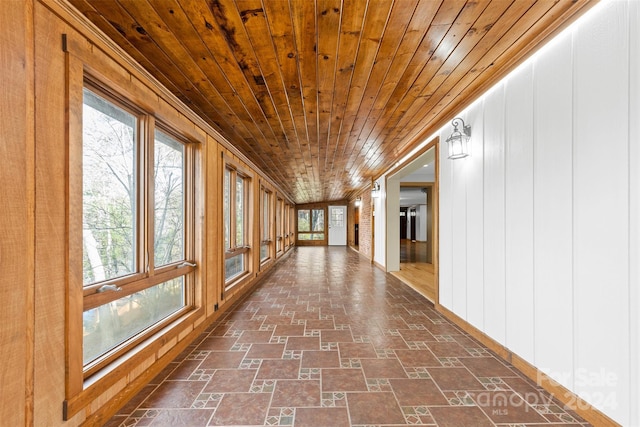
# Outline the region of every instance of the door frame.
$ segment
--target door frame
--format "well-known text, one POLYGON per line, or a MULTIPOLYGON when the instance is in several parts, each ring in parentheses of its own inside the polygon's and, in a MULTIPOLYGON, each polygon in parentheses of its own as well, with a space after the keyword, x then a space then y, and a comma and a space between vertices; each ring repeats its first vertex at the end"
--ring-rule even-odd
MULTIPOLYGON (((327 232, 327 246, 347 246, 347 236, 348 232, 347 225, 348 206, 340 204, 341 205, 328 205, 326 222, 327 232), (332 230, 331 221, 331 212, 332 208, 339 208, 342 210, 343 214, 344 241, 340 243, 331 243, 332 230)), ((335 231, 333 235, 335 239, 335 231)))
MULTIPOLYGON (((439 154, 440 150, 439 137, 435 137, 421 149, 401 165, 389 170, 385 175, 386 199, 384 206, 387 214, 385 227, 386 239, 385 271, 400 271, 399 252, 399 247, 389 244, 389 242, 399 242, 399 215, 388 214, 394 212, 399 212, 400 204, 399 197, 401 173, 411 167, 416 167, 416 162, 430 150, 434 148, 434 159, 435 175, 434 182, 431 183, 433 200, 432 231, 433 238, 432 247, 432 263, 434 267, 434 285, 435 289, 434 304, 439 304, 439 205, 439 154)), ((423 182, 420 186, 427 186, 423 182)))

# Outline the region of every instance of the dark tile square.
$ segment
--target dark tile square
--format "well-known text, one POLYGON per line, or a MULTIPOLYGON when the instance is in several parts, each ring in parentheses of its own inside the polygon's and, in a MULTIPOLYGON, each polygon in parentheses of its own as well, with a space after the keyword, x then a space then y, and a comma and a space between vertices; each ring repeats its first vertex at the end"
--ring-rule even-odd
POLYGON ((165 381, 155 390, 148 397, 140 406, 140 408, 150 409, 153 408, 190 408, 192 404, 201 392, 206 384, 204 381, 165 381))
POLYGON ((326 408, 297 408, 295 414, 295 426, 298 427, 334 427, 350 426, 349 415, 346 407, 328 407, 326 408))
POLYGON ((273 398, 271 403, 271 407, 317 407, 321 406, 321 397, 320 382, 317 380, 278 380, 273 393, 273 398))
POLYGON ((339 368, 340 366, 339 353, 336 351, 303 351, 302 359, 301 368, 339 368))
POLYGON ((300 360, 290 359, 292 360, 263 360, 257 375, 257 379, 299 379, 300 360))
POLYGON ((212 352, 204 359, 200 365, 200 369, 229 369, 238 368, 240 364, 245 356, 245 352, 237 352, 212 352))
POLYGON ((430 351, 425 349, 426 350, 396 350, 395 352, 398 358, 405 367, 437 367, 442 366, 440 362, 437 359, 430 351))
POLYGON ((460 427, 464 426, 483 427, 494 427, 493 422, 476 406, 448 406, 436 407, 438 406, 429 408, 431 415, 434 419, 439 427, 460 427))
POLYGON ((407 374, 397 359, 362 359, 361 364, 366 378, 384 379, 393 378, 408 378, 407 374))
POLYGON ((389 381, 401 407, 402 406, 425 406, 446 405, 450 404, 447 399, 438 388, 436 384, 431 380, 427 379, 392 379, 389 381))
POLYGON ((320 341, 318 337, 290 337, 287 339, 286 350, 320 350, 320 341))
POLYGON ((252 384, 256 375, 256 370, 217 370, 204 388, 203 393, 219 393, 242 392, 250 392, 252 384))
POLYGON ((352 424, 364 425, 397 424, 405 424, 404 416, 393 394, 389 392, 378 392, 376 393, 348 393, 347 397, 349 412, 352 424))
POLYGON ((368 390, 364 376, 361 369, 322 369, 321 375, 322 381, 322 392, 328 392, 361 391, 366 391, 368 390))
POLYGON ((285 348, 285 344, 252 344, 250 348, 245 357, 247 359, 280 359, 282 356, 285 348))
POLYGON ((271 397, 271 393, 232 393, 230 394, 225 394, 216 410, 214 415, 209 424, 211 426, 264 425, 271 397))

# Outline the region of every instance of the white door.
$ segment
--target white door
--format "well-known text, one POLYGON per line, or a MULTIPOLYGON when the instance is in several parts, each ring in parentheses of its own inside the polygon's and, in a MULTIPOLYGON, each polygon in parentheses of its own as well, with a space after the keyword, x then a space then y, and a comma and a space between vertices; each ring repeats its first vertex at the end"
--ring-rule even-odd
POLYGON ((347 206, 329 206, 329 226, 328 245, 347 245, 347 206))

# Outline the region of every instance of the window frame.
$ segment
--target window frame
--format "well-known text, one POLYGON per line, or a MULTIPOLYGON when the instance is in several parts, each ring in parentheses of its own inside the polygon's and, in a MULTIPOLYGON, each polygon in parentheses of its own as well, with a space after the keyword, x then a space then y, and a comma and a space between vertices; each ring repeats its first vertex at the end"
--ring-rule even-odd
MULTIPOLYGON (((107 89, 105 85, 87 74, 82 83, 83 94, 85 89, 109 103, 137 117, 137 125, 135 147, 136 181, 136 243, 134 247, 136 261, 136 265, 132 274, 92 283, 85 285, 82 278, 82 313, 105 304, 117 301, 136 293, 162 284, 178 278, 184 278, 183 287, 183 306, 176 311, 147 327, 86 364, 82 362, 82 375, 85 380, 108 366, 125 354, 129 353, 151 336, 195 309, 195 278, 193 274, 197 267, 195 257, 195 144, 187 138, 177 133, 167 124, 157 121, 153 115, 134 105, 123 97, 107 89), (154 219, 155 195, 154 175, 155 159, 156 129, 183 146, 183 212, 184 218, 182 236, 184 244, 182 259, 160 266, 154 266, 154 255, 155 223, 154 219), (101 291, 105 289, 112 289, 117 291, 101 291)), ((84 196, 70 193, 70 204, 79 202, 82 212, 84 196)), ((83 141, 79 141, 79 155, 82 160, 83 141)), ((81 161, 79 167, 83 168, 81 161)))
POLYGON ((274 191, 262 184, 260 190, 260 264, 263 265, 269 262, 273 257, 273 229, 272 225, 273 221, 273 203, 272 203, 274 191), (267 247, 267 254, 263 259, 262 254, 262 247, 266 245, 267 247), (265 220, 267 225, 265 230, 265 220))
POLYGON ((283 224, 284 218, 284 199, 277 194, 276 201, 276 206, 275 208, 276 212, 275 216, 276 234, 276 255, 277 257, 281 256, 284 252, 285 242, 283 232, 284 234, 284 228, 283 224))
POLYGON ((327 204, 313 204, 309 205, 301 205, 295 207, 295 244, 298 245, 303 246, 316 245, 314 246, 326 245, 328 241, 327 216, 327 204), (299 229, 299 211, 309 211, 309 220, 312 222, 313 211, 322 211, 324 216, 323 227, 324 227, 322 231, 314 231, 311 229, 308 231, 299 229), (323 239, 300 239, 301 234, 309 235, 311 236, 323 234, 323 239))
POLYGON ((226 242, 224 238, 222 240, 222 247, 224 256, 222 273, 225 293, 240 283, 248 277, 252 270, 251 261, 252 246, 251 245, 252 240, 251 213, 252 175, 244 170, 238 163, 225 159, 224 164, 222 180, 223 189, 222 193, 223 205, 223 236, 225 235, 226 219, 226 206, 224 206, 224 199, 226 190, 224 186, 226 172, 230 171, 230 190, 229 201, 235 201, 229 205, 229 248, 226 247, 226 242), (243 241, 241 246, 237 246, 236 235, 236 222, 235 222, 237 206, 236 207, 237 194, 236 181, 239 176, 243 179, 243 194, 242 198, 243 202, 243 241), (226 261, 240 255, 243 257, 243 263, 244 269, 240 272, 228 278, 226 275, 226 261))

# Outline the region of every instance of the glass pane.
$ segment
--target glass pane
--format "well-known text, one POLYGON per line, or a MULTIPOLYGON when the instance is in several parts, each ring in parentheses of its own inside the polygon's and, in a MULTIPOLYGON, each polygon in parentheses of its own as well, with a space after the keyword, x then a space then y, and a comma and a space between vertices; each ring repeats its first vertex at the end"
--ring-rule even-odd
POLYGON ((231 246, 230 230, 231 228, 231 188, 230 182, 231 178, 231 172, 229 169, 225 169, 223 189, 224 195, 223 194, 224 216, 224 233, 225 249, 229 249, 231 246))
POLYGON ((267 244, 262 244, 260 248, 260 260, 262 261, 268 258, 269 257, 268 248, 269 250, 269 245, 267 244))
POLYGON ((339 208, 332 208, 331 211, 331 226, 340 227, 344 227, 344 219, 343 210, 339 208))
POLYGON ((262 224, 262 240, 269 240, 269 193, 265 191, 263 193, 263 203, 262 208, 263 206, 262 219, 263 219, 262 224))
POLYGON ((307 231, 311 231, 310 222, 310 211, 308 210, 298 210, 298 231, 301 232, 307 231))
POLYGON ((244 266, 244 254, 240 254, 225 260, 225 280, 228 281, 238 276, 245 271, 244 266))
POLYGON ((119 108, 84 88, 83 111, 83 139, 82 144, 83 160, 83 284, 90 284, 127 275, 136 271, 136 201, 137 197, 136 180, 136 158, 137 120, 135 116, 119 108))
POLYGON ((313 234, 312 235, 312 240, 324 240, 324 233, 315 233, 313 234))
POLYGON ((298 240, 311 240, 312 238, 312 234, 308 233, 299 233, 298 236, 298 240))
POLYGON ((236 219, 236 242, 235 240, 236 247, 240 247, 244 246, 244 180, 242 177, 238 176, 236 178, 236 213, 235 211, 236 219))
POLYGON ((184 248, 184 192, 184 145, 161 132, 156 132, 154 154, 155 166, 154 171, 155 229, 154 252, 155 267, 185 259, 184 248))
POLYGON ((312 212, 312 216, 313 222, 312 227, 312 231, 318 231, 323 232, 325 228, 324 223, 324 210, 322 209, 314 209, 312 212))
POLYGON ((85 365, 145 330, 185 306, 185 291, 184 276, 141 291, 87 311, 83 312, 83 360, 85 365))

